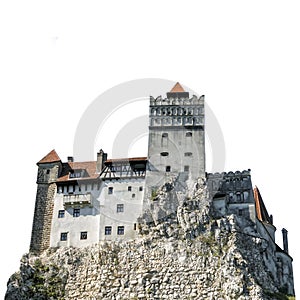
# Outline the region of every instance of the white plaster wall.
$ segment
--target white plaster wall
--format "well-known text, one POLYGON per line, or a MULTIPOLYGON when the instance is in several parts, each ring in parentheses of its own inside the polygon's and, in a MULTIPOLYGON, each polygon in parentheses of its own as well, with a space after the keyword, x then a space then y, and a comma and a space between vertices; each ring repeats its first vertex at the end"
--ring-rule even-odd
POLYGON ((103 189, 101 191, 100 198, 100 223, 99 240, 125 240, 134 239, 138 230, 134 230, 135 223, 137 227, 137 218, 142 214, 142 207, 145 184, 145 180, 142 178, 130 178, 132 179, 109 180, 105 180, 103 189), (124 226, 125 231, 123 235, 117 235, 117 226, 124 226), (112 226, 112 235, 105 235, 105 226, 112 226), (117 212, 117 204, 124 204, 124 212, 117 212), (109 187, 113 187, 113 194, 108 194, 109 187), (128 191, 128 186, 131 186, 131 191, 128 191), (143 189, 140 191, 140 186, 143 189), (134 198, 131 196, 135 194, 134 198))
POLYGON ((149 163, 155 167, 159 172, 165 173, 166 166, 171 166, 171 173, 177 174, 184 171, 184 166, 189 166, 189 172, 192 179, 196 179, 199 177, 204 175, 205 171, 205 161, 204 138, 204 131, 199 129, 187 129, 183 127, 174 127, 174 129, 169 129, 161 127, 157 129, 150 130, 149 137, 149 163), (168 152, 169 156, 162 156, 161 152, 168 152), (187 138, 186 134, 188 132, 192 132, 192 136, 187 138), (162 133, 168 133, 168 137, 162 137, 162 133), (192 153, 192 156, 184 156, 188 152, 192 153))
POLYGON ((92 201, 92 206, 86 205, 82 207, 76 206, 68 206, 65 211, 65 218, 58 218, 58 212, 65 209, 63 205, 63 195, 66 194, 66 188, 64 193, 57 193, 54 202, 54 209, 52 221, 52 225, 50 241, 50 247, 72 246, 77 247, 83 247, 98 242, 99 238, 98 231, 99 233, 99 218, 100 212, 99 199, 100 189, 98 190, 96 184, 92 190, 90 183, 87 187, 87 192, 84 186, 79 193, 78 186, 74 193, 75 194, 91 193, 92 201), (60 241, 61 232, 68 232, 68 237, 67 241, 60 241), (80 217, 73 217, 73 208, 80 208, 80 217), (87 240, 80 240, 80 233, 83 231, 87 231, 87 240))

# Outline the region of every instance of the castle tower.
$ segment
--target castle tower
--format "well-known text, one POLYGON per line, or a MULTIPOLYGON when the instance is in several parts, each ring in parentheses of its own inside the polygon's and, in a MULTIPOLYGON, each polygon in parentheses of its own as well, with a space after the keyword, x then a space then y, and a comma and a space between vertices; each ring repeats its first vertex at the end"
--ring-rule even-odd
POLYGON ((37 185, 37 190, 33 223, 30 247, 30 251, 37 253, 40 253, 50 247, 50 242, 51 226, 54 202, 54 198, 56 193, 56 181, 61 170, 62 164, 60 159, 55 150, 53 150, 49 153, 37 163, 38 167, 37 185))
POLYGON ((167 93, 167 98, 164 99, 160 96, 155 99, 150 96, 149 129, 148 156, 148 165, 146 177, 146 182, 145 203, 154 194, 156 189, 172 179, 176 181, 176 189, 186 188, 189 183, 193 184, 200 177, 205 176, 205 143, 204 120, 204 95, 199 98, 195 95, 189 98, 189 93, 185 91, 181 85, 177 82, 170 92, 167 93))

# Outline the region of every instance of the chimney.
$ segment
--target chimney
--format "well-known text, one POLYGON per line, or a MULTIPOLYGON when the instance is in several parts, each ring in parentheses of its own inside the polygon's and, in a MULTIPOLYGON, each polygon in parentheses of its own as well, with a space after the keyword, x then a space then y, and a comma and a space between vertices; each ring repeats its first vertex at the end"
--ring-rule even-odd
POLYGON ((285 252, 288 253, 288 236, 287 238, 288 231, 284 228, 282 229, 283 243, 283 247, 285 252))
POLYGON ((107 159, 107 155, 101 148, 100 150, 97 154, 97 158, 96 167, 97 173, 101 173, 102 170, 104 166, 104 163, 107 159))
POLYGON ((273 226, 273 215, 270 215, 270 221, 273 226))
POLYGON ((68 156, 67 158, 68 162, 74 162, 74 160, 73 156, 68 156))

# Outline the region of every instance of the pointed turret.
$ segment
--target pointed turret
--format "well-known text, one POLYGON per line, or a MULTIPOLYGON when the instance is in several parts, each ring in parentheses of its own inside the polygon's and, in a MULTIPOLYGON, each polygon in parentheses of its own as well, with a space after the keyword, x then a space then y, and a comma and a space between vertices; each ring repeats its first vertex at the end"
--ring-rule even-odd
POLYGON ((185 91, 179 82, 177 82, 173 87, 170 92, 167 93, 167 98, 187 98, 189 97, 189 93, 185 91))
POLYGON ((33 221, 31 239, 30 247, 30 251, 39 254, 43 251, 49 248, 50 242, 50 238, 52 218, 54 203, 54 199, 56 192, 57 188, 56 181, 61 171, 62 167, 62 163, 60 158, 54 149, 44 157, 37 163, 38 169, 37 184, 38 184, 36 197, 34 218, 33 221))
POLYGON ((60 162, 61 160, 60 158, 54 149, 51 151, 45 156, 37 163, 38 165, 41 164, 52 163, 56 162, 60 162))
POLYGON ((185 92, 185 91, 179 82, 177 82, 171 90, 170 92, 172 93, 185 92))
POLYGON ((255 185, 255 187, 253 190, 254 198, 255 202, 256 214, 257 219, 261 222, 270 235, 273 240, 274 242, 275 240, 275 234, 276 228, 273 224, 273 220, 272 216, 269 215, 261 195, 259 190, 255 185))
POLYGON ((254 190, 253 188, 255 203, 256 209, 256 213, 257 217, 260 221, 272 224, 273 222, 272 218, 270 217, 266 208, 264 202, 260 193, 259 189, 255 186, 254 190))

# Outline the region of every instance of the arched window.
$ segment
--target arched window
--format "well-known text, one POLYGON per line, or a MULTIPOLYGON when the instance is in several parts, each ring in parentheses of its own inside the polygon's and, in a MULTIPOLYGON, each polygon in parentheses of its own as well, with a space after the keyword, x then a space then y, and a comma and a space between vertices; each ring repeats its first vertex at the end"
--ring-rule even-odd
POLYGON ((192 137, 192 132, 186 132, 186 137, 192 137))

